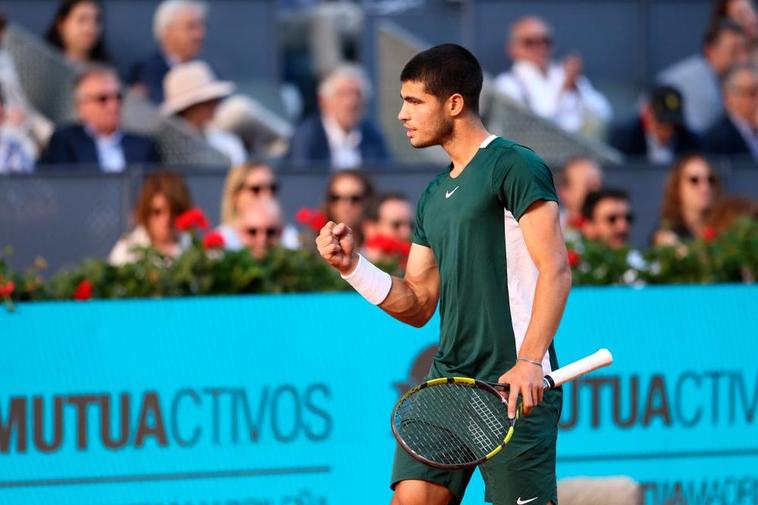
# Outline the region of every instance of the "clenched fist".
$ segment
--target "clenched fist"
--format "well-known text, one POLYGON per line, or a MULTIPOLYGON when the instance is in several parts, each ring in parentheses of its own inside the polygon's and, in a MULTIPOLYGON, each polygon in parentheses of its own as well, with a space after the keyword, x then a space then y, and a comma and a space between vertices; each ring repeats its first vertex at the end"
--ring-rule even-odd
POLYGON ((357 265, 358 257, 355 248, 355 240, 351 229, 343 223, 337 224, 330 220, 321 230, 316 239, 317 248, 320 254, 326 261, 343 275, 347 275, 353 271, 357 265))

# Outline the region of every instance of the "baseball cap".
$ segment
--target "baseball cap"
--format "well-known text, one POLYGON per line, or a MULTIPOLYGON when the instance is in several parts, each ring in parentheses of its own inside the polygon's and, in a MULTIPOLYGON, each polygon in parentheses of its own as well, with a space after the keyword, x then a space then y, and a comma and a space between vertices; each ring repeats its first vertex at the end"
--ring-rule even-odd
POLYGON ((683 98, 681 93, 676 88, 669 86, 659 86, 652 89, 650 93, 650 105, 656 120, 662 123, 678 124, 684 124, 683 109, 683 98))

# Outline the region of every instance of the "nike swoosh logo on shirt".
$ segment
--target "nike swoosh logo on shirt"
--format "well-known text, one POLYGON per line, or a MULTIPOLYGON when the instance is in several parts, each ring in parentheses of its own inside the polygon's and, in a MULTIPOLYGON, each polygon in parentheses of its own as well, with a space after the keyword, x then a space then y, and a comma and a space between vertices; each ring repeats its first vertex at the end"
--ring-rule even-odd
POLYGON ((517 500, 517 505, 523 505, 531 502, 537 499, 539 497, 535 497, 527 500, 523 500, 519 497, 517 500))
POLYGON ((454 193, 456 192, 459 187, 460 186, 456 186, 452 191, 446 191, 445 198, 446 196, 446 199, 450 197, 454 193))

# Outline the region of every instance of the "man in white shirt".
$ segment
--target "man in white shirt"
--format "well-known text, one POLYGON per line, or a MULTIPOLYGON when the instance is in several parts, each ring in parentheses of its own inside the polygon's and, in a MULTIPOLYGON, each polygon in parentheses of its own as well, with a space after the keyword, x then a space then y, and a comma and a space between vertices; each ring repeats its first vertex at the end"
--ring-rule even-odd
POLYGON ((594 136, 600 136, 605 126, 611 119, 612 111, 608 100, 591 85, 589 81, 582 73, 582 58, 574 54, 568 56, 560 63, 552 61, 553 51, 553 40, 550 26, 538 17, 528 16, 519 20, 512 26, 506 48, 507 53, 514 63, 510 71, 499 75, 495 81, 495 88, 530 109, 535 113, 554 122, 564 130, 594 136))
POLYGON ((361 168, 364 164, 384 161, 389 157, 382 134, 369 122, 364 119, 364 107, 369 94, 368 80, 361 69, 353 65, 343 65, 331 72, 320 84, 318 92, 319 114, 306 118, 296 129, 292 138, 288 155, 289 160, 296 164, 317 163, 328 164, 330 168, 336 170, 361 168))

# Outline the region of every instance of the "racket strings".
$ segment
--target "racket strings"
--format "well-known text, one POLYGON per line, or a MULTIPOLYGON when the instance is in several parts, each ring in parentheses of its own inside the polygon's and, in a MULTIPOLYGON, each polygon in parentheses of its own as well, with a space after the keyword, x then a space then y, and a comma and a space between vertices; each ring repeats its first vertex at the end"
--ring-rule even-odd
MULTIPOLYGON (((496 433, 505 432, 506 428, 499 420, 488 404, 483 401, 480 395, 474 395, 471 401, 472 407, 478 413, 480 417, 486 424, 490 431, 496 433)), ((498 402, 498 407, 501 407, 498 402)))
POLYGON ((505 408, 497 395, 466 384, 449 383, 422 389, 409 397, 397 410, 395 424, 399 435, 413 452, 430 461, 445 465, 463 465, 478 461, 483 458, 503 442, 507 429, 499 418, 504 416, 505 408))

